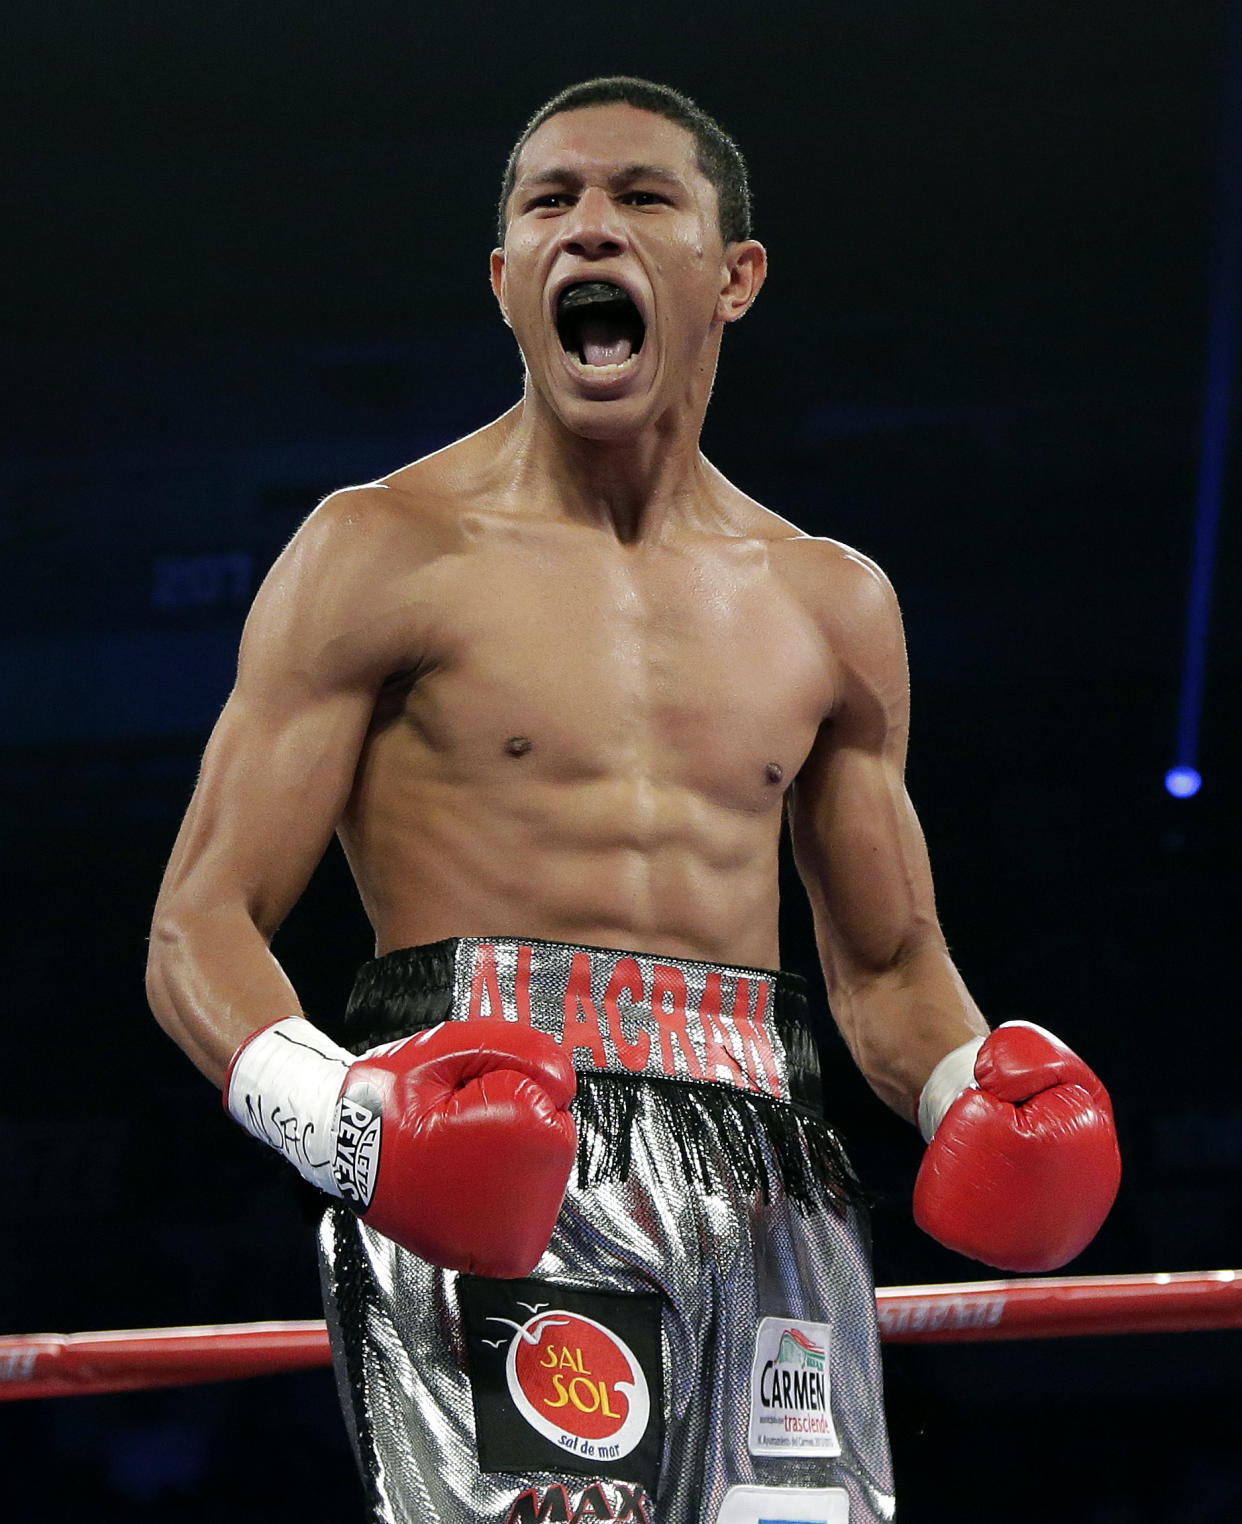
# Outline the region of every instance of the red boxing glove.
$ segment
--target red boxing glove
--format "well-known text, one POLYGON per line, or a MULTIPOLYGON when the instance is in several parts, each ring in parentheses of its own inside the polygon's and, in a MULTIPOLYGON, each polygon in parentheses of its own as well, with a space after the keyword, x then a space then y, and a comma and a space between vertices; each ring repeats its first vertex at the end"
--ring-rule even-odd
POLYGON ((1097 1233, 1117 1196, 1121 1167, 1111 1103, 1103 1084, 1084 1062, 1054 1036, 1032 1023, 1004 1023, 979 1044, 967 1044, 942 1059, 920 1097, 920 1121, 930 1142, 914 1190, 914 1216, 921 1228, 946 1246, 989 1265, 1010 1271, 1041 1272, 1059 1268, 1080 1253, 1097 1233), (972 1080, 959 1090, 952 1080, 976 1049, 972 1080))
POLYGON ((577 1085, 571 1060, 548 1035, 517 1024, 450 1022, 355 1058, 302 1018, 289 1018, 257 1031, 234 1055, 225 1084, 225 1107, 247 1130, 285 1155, 311 1183, 351 1205, 366 1223, 431 1264, 501 1278, 522 1278, 534 1268, 551 1238, 576 1155, 576 1129, 568 1109, 577 1085))

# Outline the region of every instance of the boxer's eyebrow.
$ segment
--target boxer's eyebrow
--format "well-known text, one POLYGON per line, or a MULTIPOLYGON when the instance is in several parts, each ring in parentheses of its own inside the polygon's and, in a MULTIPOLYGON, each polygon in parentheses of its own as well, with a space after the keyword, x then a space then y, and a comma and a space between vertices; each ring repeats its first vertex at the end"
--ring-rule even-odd
MULTIPOLYGON (((617 189, 638 180, 649 179, 680 187, 685 183, 680 176, 664 166, 638 163, 625 166, 609 175, 607 183, 611 189, 617 189)), ((579 188, 584 183, 581 171, 567 166, 553 166, 530 175, 523 176, 516 186, 516 190, 522 192, 541 187, 554 185, 569 188, 579 188)))
POLYGON ((515 194, 544 186, 574 186, 581 183, 581 177, 577 172, 566 168, 553 167, 534 174, 523 176, 515 186, 515 194))
POLYGON ((680 187, 683 183, 681 177, 671 170, 663 166, 650 164, 633 164, 615 172, 609 179, 610 188, 617 188, 637 180, 655 180, 680 187))

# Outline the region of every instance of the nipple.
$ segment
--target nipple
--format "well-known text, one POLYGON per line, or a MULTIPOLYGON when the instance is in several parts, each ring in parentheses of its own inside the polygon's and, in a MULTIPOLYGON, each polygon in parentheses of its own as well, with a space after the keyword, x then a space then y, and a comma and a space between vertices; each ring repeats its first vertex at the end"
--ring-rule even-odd
POLYGON ((783 779, 783 769, 779 763, 775 762, 768 762, 765 768, 765 776, 768 783, 775 784, 779 784, 783 779))
POLYGON ((524 736, 513 736, 506 741, 504 749, 507 754, 513 757, 523 757, 533 749, 533 744, 530 739, 524 736))

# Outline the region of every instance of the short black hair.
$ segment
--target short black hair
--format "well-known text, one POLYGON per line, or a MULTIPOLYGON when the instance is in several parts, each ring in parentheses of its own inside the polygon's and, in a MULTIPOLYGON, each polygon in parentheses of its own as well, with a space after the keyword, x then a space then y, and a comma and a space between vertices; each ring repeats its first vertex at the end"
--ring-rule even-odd
POLYGON ((717 190, 720 231, 725 244, 751 237, 751 203, 746 163, 736 143, 714 119, 685 94, 669 87, 629 75, 596 78, 566 88, 542 105, 529 120, 510 153, 504 173, 498 211, 498 238, 503 245, 508 201, 514 187, 518 157, 533 133, 554 115, 596 105, 622 103, 663 117, 686 129, 694 136, 696 165, 717 190))

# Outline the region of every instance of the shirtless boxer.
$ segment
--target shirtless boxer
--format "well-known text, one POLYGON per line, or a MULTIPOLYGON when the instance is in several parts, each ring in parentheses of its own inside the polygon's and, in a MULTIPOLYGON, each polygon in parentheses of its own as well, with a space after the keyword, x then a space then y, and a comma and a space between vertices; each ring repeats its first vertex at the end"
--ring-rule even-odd
POLYGON ((802 990, 779 970, 776 849, 787 807, 835 1019, 869 1084, 930 1139, 915 1198, 921 1224, 960 1251, 1010 1269, 1048 1269, 1089 1242, 1115 1194, 1119 1167, 1107 1095, 1086 1066, 1052 1036, 1024 1023, 989 1031, 951 962, 936 918, 924 841, 903 785, 909 698, 899 608, 880 570, 844 545, 807 536, 733 487, 698 450, 723 329, 746 314, 765 280, 766 254, 751 237, 744 166, 732 142, 681 95, 630 79, 576 86, 535 115, 509 165, 491 284, 527 365, 523 399, 482 430, 376 483, 334 493, 305 522, 260 589, 243 638, 237 683, 213 735, 155 912, 148 985, 155 1016, 218 1085, 233 1116, 332 1197, 320 1238, 338 1381, 375 1519, 403 1524, 629 1519, 650 1524, 754 1524, 762 1518, 873 1522, 894 1513, 868 1263, 851 1175, 823 1118, 802 990), (360 972, 340 1047, 310 1023, 268 945, 336 830, 375 931, 377 958, 360 972))

